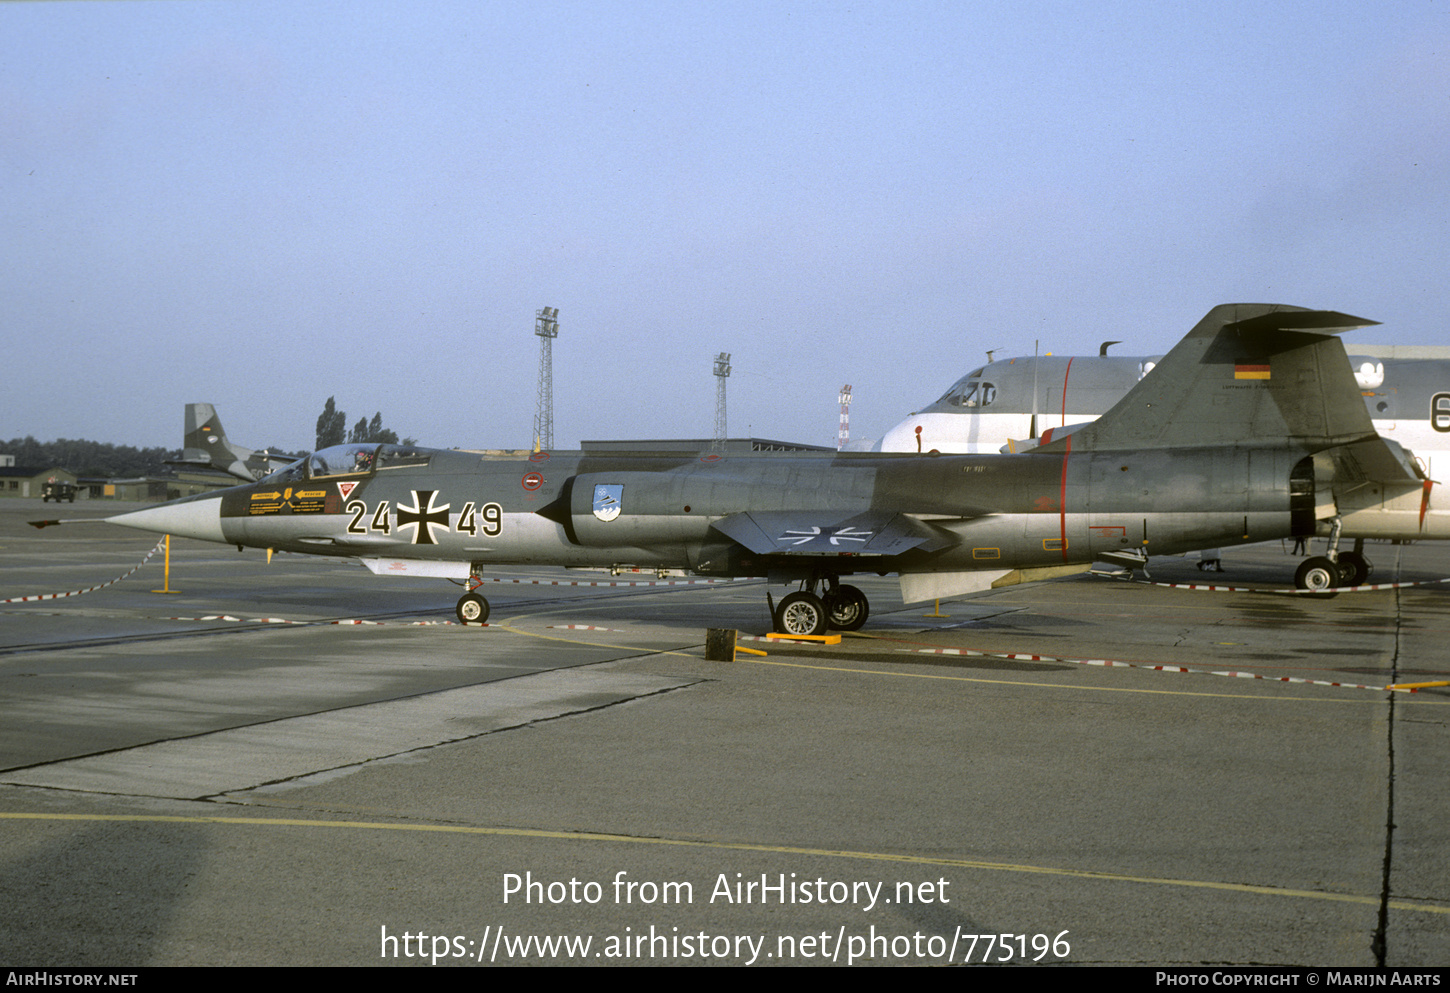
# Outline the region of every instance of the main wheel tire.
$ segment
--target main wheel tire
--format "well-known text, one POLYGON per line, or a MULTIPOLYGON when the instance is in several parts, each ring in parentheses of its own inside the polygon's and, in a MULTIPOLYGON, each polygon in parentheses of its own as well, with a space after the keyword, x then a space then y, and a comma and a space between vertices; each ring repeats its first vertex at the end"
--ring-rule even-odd
POLYGON ((828 623, 828 614, 824 602, 812 593, 801 591, 786 596, 781 602, 777 610, 775 621, 776 630, 780 633, 790 635, 821 635, 826 631, 828 623))
POLYGON ((1298 568, 1295 575, 1295 584, 1298 589, 1313 592, 1321 592, 1338 586, 1341 581, 1338 567, 1326 557, 1317 556, 1306 559, 1298 568))
POLYGON ((829 626, 838 630, 855 631, 864 625, 869 613, 869 605, 866 597, 858 588, 848 585, 841 585, 825 598, 829 626))
POLYGON ((1341 575, 1341 585, 1350 586, 1360 586, 1368 579, 1372 572, 1372 567, 1368 560, 1363 556, 1354 552, 1341 552, 1338 557, 1337 567, 1341 575))
POLYGON ((467 593, 460 598, 456 606, 456 615, 460 623, 466 625, 473 623, 482 624, 486 623, 490 610, 489 605, 485 598, 475 593, 467 593))

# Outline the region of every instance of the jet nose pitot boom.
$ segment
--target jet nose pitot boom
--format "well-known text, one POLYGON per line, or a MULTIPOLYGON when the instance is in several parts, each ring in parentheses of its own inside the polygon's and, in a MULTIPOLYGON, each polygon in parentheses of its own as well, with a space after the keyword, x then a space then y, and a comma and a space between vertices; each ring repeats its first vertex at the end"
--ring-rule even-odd
POLYGON ((109 517, 104 520, 110 523, 153 532, 216 542, 226 542, 221 523, 221 495, 203 494, 109 517))

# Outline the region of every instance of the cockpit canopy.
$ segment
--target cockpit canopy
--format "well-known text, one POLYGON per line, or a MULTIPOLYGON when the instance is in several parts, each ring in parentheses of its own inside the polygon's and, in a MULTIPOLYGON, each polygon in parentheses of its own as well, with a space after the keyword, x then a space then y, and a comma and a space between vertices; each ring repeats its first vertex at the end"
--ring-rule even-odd
POLYGON ((958 380, 932 407, 963 408, 986 407, 996 399, 996 388, 994 384, 980 379, 985 367, 974 370, 958 380))
POLYGON ((373 443, 335 445, 315 452, 265 477, 265 482, 288 483, 317 478, 345 475, 370 475, 375 472, 408 466, 426 466, 432 457, 432 451, 415 447, 373 443))

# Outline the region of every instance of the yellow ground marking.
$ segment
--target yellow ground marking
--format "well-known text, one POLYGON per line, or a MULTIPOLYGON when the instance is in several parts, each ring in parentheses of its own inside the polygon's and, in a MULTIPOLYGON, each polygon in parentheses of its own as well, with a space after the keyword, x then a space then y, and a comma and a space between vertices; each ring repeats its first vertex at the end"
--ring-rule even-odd
MULTIPOLYGON (((532 829, 277 818, 200 816, 66 814, 23 812, 0 812, 0 820, 201 824, 347 829, 530 838, 740 851, 820 857, 1057 876, 1112 882, 1201 889, 1378 906, 1379 897, 1248 884, 1145 876, 1045 866, 897 854, 731 842, 532 829)), ((1450 905, 1392 899, 1388 904, 1390 909, 1450 915, 1450 905)))

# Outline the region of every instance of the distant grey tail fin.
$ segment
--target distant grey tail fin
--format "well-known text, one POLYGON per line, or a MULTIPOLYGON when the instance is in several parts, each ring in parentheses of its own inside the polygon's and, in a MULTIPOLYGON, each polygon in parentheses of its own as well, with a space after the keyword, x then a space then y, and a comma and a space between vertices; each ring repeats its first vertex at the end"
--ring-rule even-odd
POLYGON ((223 472, 248 482, 253 481, 260 475, 247 465, 247 460, 256 454, 251 450, 231 443, 227 438, 213 405, 209 403, 192 403, 186 405, 183 456, 172 464, 196 466, 223 472))
POLYGON ((1229 445, 1252 448, 1290 444, 1311 453, 1376 435, 1342 344, 1333 334, 1378 323, 1336 312, 1269 304, 1226 304, 1215 307, 1135 387, 1097 421, 1060 440, 1041 446, 1038 451, 1134 450, 1229 445))

